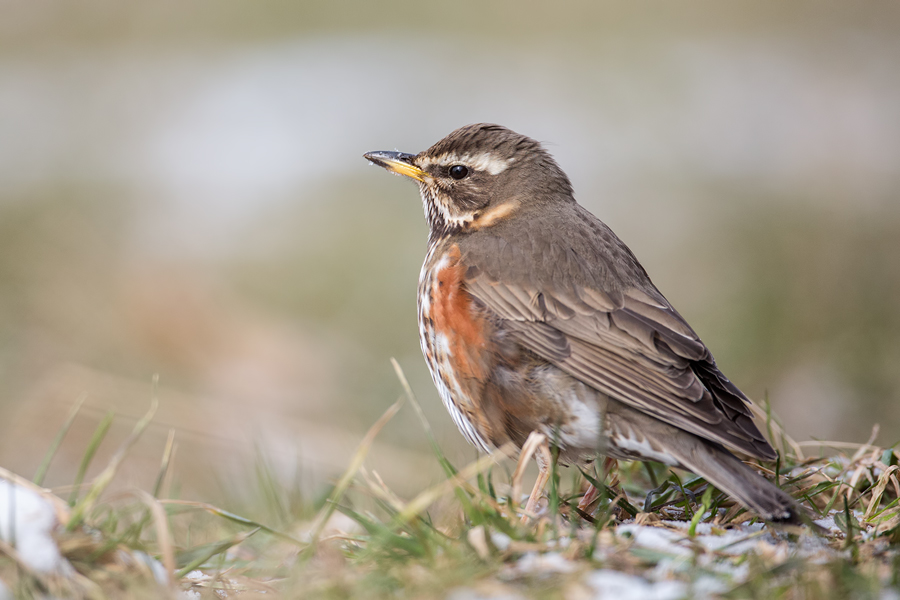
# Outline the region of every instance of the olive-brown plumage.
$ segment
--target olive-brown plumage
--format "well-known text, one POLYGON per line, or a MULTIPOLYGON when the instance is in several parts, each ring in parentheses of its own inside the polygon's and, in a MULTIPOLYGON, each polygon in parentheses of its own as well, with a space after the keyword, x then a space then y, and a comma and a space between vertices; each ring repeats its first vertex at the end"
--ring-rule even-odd
POLYGON ((551 156, 536 141, 497 125, 479 124, 462 127, 418 155, 389 152, 366 153, 369 160, 418 182, 430 231, 426 258, 421 272, 418 293, 420 336, 423 352, 444 403, 466 439, 485 451, 511 441, 520 447, 533 430, 555 439, 564 462, 581 462, 601 453, 614 458, 652 460, 693 470, 768 520, 796 521, 800 512, 791 498, 741 462, 726 447, 760 459, 774 459, 775 452, 752 421, 748 398, 721 373, 705 344, 653 284, 632 252, 605 224, 575 202, 570 181, 551 156))

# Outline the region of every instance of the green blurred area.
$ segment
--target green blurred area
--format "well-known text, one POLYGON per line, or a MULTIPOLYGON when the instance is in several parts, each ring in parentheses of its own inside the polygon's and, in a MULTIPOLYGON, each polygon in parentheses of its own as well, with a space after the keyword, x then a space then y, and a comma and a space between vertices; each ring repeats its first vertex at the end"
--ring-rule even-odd
MULTIPOLYGON (((326 474, 340 468, 365 430, 401 392, 388 360, 398 357, 451 457, 473 456, 443 411, 419 353, 414 294, 426 233, 415 188, 364 164, 362 152, 381 149, 421 150, 460 124, 493 119, 545 141, 572 177, 579 200, 611 225, 643 261, 654 280, 708 343, 727 375, 754 398, 768 397, 796 436, 862 441, 877 422, 882 445, 900 439, 900 78, 900 9, 896 3, 544 3, 192 2, 6 2, 0 37, 0 463, 29 476, 75 398, 87 391, 86 410, 48 481, 67 481, 87 436, 108 408, 123 416, 108 451, 150 401, 152 374, 160 374, 161 419, 142 452, 151 465, 170 426, 183 433, 183 467, 205 486, 204 472, 248 461, 258 444, 279 458, 299 456, 326 474)), ((416 468, 426 440, 412 414, 402 414, 382 433, 384 469, 398 479, 436 475, 416 468)))
POLYGON ((8 8, 15 18, 6 21, 3 34, 9 49, 31 50, 34 46, 118 43, 133 41, 157 43, 213 40, 227 43, 262 41, 307 34, 359 33, 373 31, 385 34, 411 29, 429 33, 462 33, 497 38, 585 35, 591 37, 627 32, 662 37, 714 33, 749 35, 774 32, 791 34, 828 33, 861 26, 866 31, 894 33, 899 9, 893 2, 868 2, 852 5, 841 2, 737 2, 723 8, 719 2, 696 0, 678 5, 644 1, 630 3, 573 1, 558 3, 500 1, 485 3, 463 0, 452 3, 432 3, 403 0, 386 5, 356 0, 291 2, 287 0, 265 2, 265 6, 233 0, 184 3, 168 1, 130 5, 99 0, 91 0, 75 5, 64 3, 9 3, 8 8))

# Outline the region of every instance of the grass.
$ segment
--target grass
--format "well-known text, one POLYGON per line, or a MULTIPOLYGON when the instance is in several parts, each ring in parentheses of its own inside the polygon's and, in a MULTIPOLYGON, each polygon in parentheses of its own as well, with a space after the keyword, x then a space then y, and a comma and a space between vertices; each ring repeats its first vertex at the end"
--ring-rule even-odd
POLYGON ((621 463, 608 474, 594 470, 558 469, 554 461, 544 509, 536 517, 523 519, 515 491, 523 486, 512 448, 503 448, 459 469, 444 457, 404 376, 394 363, 405 393, 369 430, 344 474, 320 499, 278 478, 263 460, 257 465, 255 487, 265 510, 247 508, 258 515, 239 514, 207 503, 180 500, 170 492, 177 436, 170 433, 153 490, 106 493, 122 461, 154 415, 155 403, 99 475, 85 485, 81 481, 109 427, 106 418, 89 441, 72 490, 44 490, 40 486, 62 438, 78 413, 79 399, 32 482, 0 469, 0 477, 34 489, 54 505, 60 520, 57 543, 78 574, 68 578, 33 572, 19 556, 14 544, 0 544, 0 577, 18 597, 181 597, 440 598, 454 590, 463 597, 521 596, 539 598, 593 597, 618 576, 634 589, 659 597, 786 598, 886 598, 886 590, 900 591, 900 468, 896 450, 867 444, 799 443, 787 436, 768 407, 760 413, 780 454, 778 462, 757 466, 811 511, 826 526, 820 535, 807 528, 789 530, 768 528, 701 478, 652 463, 621 463), (366 454, 382 428, 407 403, 418 415, 446 479, 408 499, 401 498, 365 467, 366 454), (602 491, 588 513, 576 506, 588 481, 602 491))

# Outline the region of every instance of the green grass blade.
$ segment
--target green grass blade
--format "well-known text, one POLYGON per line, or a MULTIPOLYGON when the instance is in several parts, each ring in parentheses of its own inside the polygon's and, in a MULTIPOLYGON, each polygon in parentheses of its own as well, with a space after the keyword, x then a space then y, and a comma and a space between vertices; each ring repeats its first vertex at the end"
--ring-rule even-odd
MULTIPOLYGON (((399 363, 392 357, 391 362, 405 394, 421 423, 433 452, 448 479, 456 476, 458 472, 443 453, 434 436, 433 431, 399 363)), ((478 521, 477 511, 472 504, 471 500, 462 487, 457 487, 454 492, 465 513, 478 521)))
POLYGON ((102 493, 113 479, 119 467, 130 449, 147 427, 155 414, 158 407, 158 402, 155 397, 148 412, 136 424, 132 432, 112 457, 108 465, 97 477, 85 497, 76 504, 73 509, 66 527, 66 531, 71 531, 80 525, 88 511, 93 507, 102 493))
POLYGON ((454 477, 458 472, 444 455, 434 436, 433 431, 401 367, 397 361, 392 357, 391 362, 394 369, 408 400, 413 407, 422 425, 434 453, 448 477, 454 477))
POLYGON ((193 570, 208 562, 212 558, 225 552, 232 547, 242 542, 256 533, 261 529, 257 528, 250 531, 241 533, 234 537, 214 543, 195 548, 187 553, 180 554, 178 558, 179 563, 184 559, 189 560, 184 567, 177 571, 174 578, 177 582, 193 570))
POLYGON ((82 393, 75 402, 66 419, 51 444, 46 454, 33 479, 34 484, 42 486, 45 477, 51 463, 58 449, 69 430, 87 397, 87 393, 82 393))
MULTIPOLYGON (((615 496, 609 488, 603 483, 583 470, 580 471, 588 482, 592 484, 597 489, 605 494, 608 499, 613 499, 615 496)), ((640 511, 635 507, 623 498, 621 498, 616 505, 626 511, 631 517, 635 517, 640 511)))
POLYGON ((701 506, 699 510, 695 512, 691 520, 688 531, 688 535, 691 537, 696 537, 696 528, 703 516, 709 511, 712 501, 712 486, 707 486, 707 487, 702 497, 701 506))
POLYGON ((175 437, 175 429, 171 428, 168 435, 167 441, 161 461, 160 469, 157 475, 152 494, 154 498, 158 498, 164 481, 169 469, 171 459, 173 455, 175 445, 174 441, 175 437))
POLYGON ((381 430, 396 414, 402 406, 404 400, 402 396, 398 401, 391 405, 373 426, 369 430, 360 443, 347 469, 335 487, 325 504, 320 511, 315 520, 310 542, 303 552, 302 558, 309 558, 315 549, 318 539, 331 516, 359 470, 376 436, 381 430))
POLYGON ((184 500, 160 500, 160 504, 171 505, 187 506, 201 509, 227 520, 243 525, 252 527, 263 531, 273 536, 297 546, 306 548, 307 544, 287 534, 245 517, 224 510, 209 503, 184 500))
POLYGON ((110 410, 100 422, 94 432, 88 444, 80 464, 73 483, 73 487, 68 500, 69 506, 74 506, 77 500, 84 477, 94 457, 96 452, 106 435, 114 419, 114 413, 110 410))

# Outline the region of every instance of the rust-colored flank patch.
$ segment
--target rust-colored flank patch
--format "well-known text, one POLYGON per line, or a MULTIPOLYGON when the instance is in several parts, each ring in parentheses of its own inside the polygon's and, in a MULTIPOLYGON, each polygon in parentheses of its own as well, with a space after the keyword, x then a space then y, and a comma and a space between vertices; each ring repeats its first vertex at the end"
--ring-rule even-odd
POLYGON ((483 382, 486 378, 483 354, 485 346, 485 330, 486 322, 483 316, 477 314, 473 309, 471 296, 463 287, 466 266, 460 261, 460 252, 457 245, 453 245, 446 253, 442 262, 446 262, 437 273, 432 285, 431 294, 432 317, 436 333, 444 336, 447 341, 449 357, 455 364, 455 370, 463 380, 473 378, 483 382))

